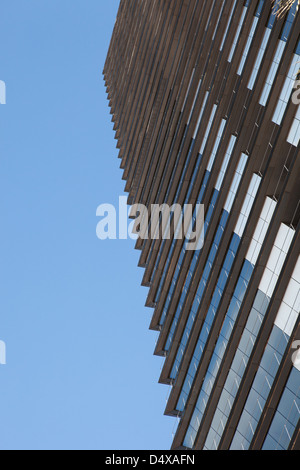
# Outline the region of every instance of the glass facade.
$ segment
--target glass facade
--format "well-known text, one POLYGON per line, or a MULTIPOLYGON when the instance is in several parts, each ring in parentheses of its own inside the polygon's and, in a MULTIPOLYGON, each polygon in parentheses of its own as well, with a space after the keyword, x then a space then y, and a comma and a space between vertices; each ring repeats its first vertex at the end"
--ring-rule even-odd
MULTIPOLYGON (((245 296, 262 246, 274 213, 277 204, 271 198, 267 198, 254 234, 236 286, 220 332, 219 337, 202 386, 188 431, 185 440, 185 445, 192 448, 198 431, 215 381, 236 322, 245 296)), ((178 407, 183 405, 187 397, 183 392, 180 398, 183 402, 182 404, 178 403, 178 407)))
MULTIPOLYGON (((189 165, 191 161, 191 158, 194 147, 194 138, 191 142, 187 157, 186 162, 184 166, 177 190, 174 199, 174 203, 178 203, 178 197, 182 188, 183 184, 185 180, 189 165)), ((160 262, 161 258, 166 242, 167 238, 164 238, 161 245, 151 277, 151 282, 153 282, 156 272, 160 262)), ((193 182, 196 179, 201 161, 202 156, 199 154, 193 173, 192 178, 193 182)), ((166 270, 171 259, 172 253, 176 245, 176 238, 174 237, 168 258, 166 266, 166 270)), ((189 195, 187 195, 185 199, 185 204, 188 203, 189 195)), ((163 286, 164 278, 163 277, 159 286, 163 286)), ((159 299, 160 293, 160 288, 157 295, 157 300, 159 299)), ((178 228, 177 226, 174 231, 177 232, 178 228)), ((154 247, 154 243, 152 243, 152 250, 154 247)), ((159 227, 155 230, 159 231, 159 227)), ((171 188, 171 185, 168 187, 171 188)))
MULTIPOLYGON (((183 183, 185 181, 188 168, 194 148, 195 138, 205 109, 209 94, 209 92, 206 92, 205 96, 199 115, 197 124, 194 131, 193 138, 190 144, 187 157, 174 200, 175 205, 181 192, 183 183)), ((188 122, 177 157, 176 164, 173 169, 171 178, 168 187, 167 198, 172 187, 173 180, 180 160, 182 156, 183 147, 186 141, 190 120, 194 110, 196 101, 198 96, 202 81, 200 79, 194 99, 192 108, 189 117, 188 122)), ((151 277, 151 282, 153 282, 166 242, 165 237, 161 245, 159 253, 156 259, 155 265, 151 277)), ((199 154, 192 178, 192 182, 194 182, 198 172, 202 157, 203 155, 199 154)), ((176 239, 175 237, 168 257, 169 262, 176 244, 176 239)), ((164 284, 164 278, 162 278, 156 299, 157 302, 161 291, 160 287, 164 284)), ((150 254, 148 257, 148 263, 153 253, 154 243, 152 243, 150 254)), ((193 70, 188 89, 188 93, 193 79, 195 70, 193 70)), ((185 199, 185 204, 187 204, 189 200, 189 193, 185 199)), ((187 94, 184 101, 183 109, 186 103, 187 94)), ((156 230, 156 233, 159 229, 159 225, 156 230)), ((177 226, 174 233, 178 230, 177 226)), ((167 265, 165 271, 169 268, 167 265)), ((193 185, 189 187, 192 189, 193 185)))
MULTIPOLYGON (((194 186, 195 181, 198 176, 199 169, 202 158, 206 145, 209 134, 214 121, 215 116, 217 109, 217 105, 214 105, 212 110, 206 130, 198 157, 195 169, 194 169, 192 177, 184 203, 184 204, 188 204, 190 197, 192 189, 194 186)), ((158 301, 160 297, 162 287, 164 284, 166 274, 168 270, 169 265, 171 261, 174 250, 176 246, 176 241, 174 239, 170 248, 165 267, 159 286, 156 297, 156 301, 158 301)), ((176 193, 175 200, 177 203, 178 195, 182 189, 183 182, 185 181, 187 168, 191 157, 194 146, 194 141, 193 141, 186 164, 183 170, 182 176, 176 193)), ((160 262, 163 251, 165 246, 166 240, 163 240, 156 261, 151 277, 151 282, 153 282, 156 272, 158 266, 160 262)), ((153 249, 154 245, 153 243, 151 249, 153 249)))
POLYGON ((250 0, 248 0, 244 2, 244 5, 240 19, 232 45, 228 58, 228 62, 231 62, 237 46, 244 23, 248 9, 250 2, 250 0))
POLYGON ((229 417, 252 352, 270 303, 275 288, 295 232, 295 231, 282 223, 276 239, 254 301, 245 327, 242 335, 223 389, 217 407, 205 444, 204 449, 216 450, 221 440, 227 422, 229 417))
POLYGON ((294 146, 297 147, 299 143, 300 139, 300 106, 298 106, 298 108, 288 136, 287 141, 294 146))
POLYGON ((277 8, 278 8, 279 0, 275 3, 274 9, 271 13, 265 30, 257 56, 253 69, 251 76, 248 83, 248 89, 253 90, 256 80, 262 64, 269 41, 276 17, 275 13, 277 8))
MULTIPOLYGON (((183 334, 181 340, 171 374, 171 378, 175 378, 179 369, 191 331, 198 313, 202 295, 204 290, 216 256, 226 225, 228 218, 244 173, 248 157, 243 153, 236 169, 232 184, 230 188, 220 221, 205 268, 204 267, 205 277, 201 279, 193 305, 183 334)), ((232 241, 232 250, 237 249, 238 243, 238 239, 232 241)))
POLYGON ((244 49, 240 63, 238 70, 238 75, 242 75, 243 70, 248 56, 255 33, 262 10, 265 0, 260 0, 253 20, 250 32, 247 39, 246 45, 244 49))
MULTIPOLYGON (((231 450, 248 450, 250 446, 266 403, 270 394, 274 382, 290 340, 291 335, 299 315, 300 307, 300 256, 297 263, 275 321, 273 328, 250 391, 235 434, 231 446, 231 450)), ((282 426, 281 432, 285 429, 282 426)), ((300 380, 298 385, 300 386, 300 380)))
MULTIPOLYGON (((213 213, 219 194, 226 171, 228 165, 233 152, 236 140, 236 136, 232 136, 223 161, 221 169, 219 173, 218 178, 215 189, 212 196, 206 215, 204 223, 204 233, 206 233, 212 217, 213 213)), ((165 350, 168 351, 171 345, 173 338, 186 298, 187 293, 193 276, 191 270, 187 276, 180 300, 176 310, 175 314, 167 341, 166 340, 165 350)), ((213 259, 216 254, 214 252, 213 259)), ((211 266, 212 267, 213 260, 212 259, 211 266)), ((191 267, 194 267, 193 262, 191 267)), ((214 246, 219 246, 215 244, 214 246)))
POLYGON ((262 106, 266 106, 267 102, 275 80, 286 46, 296 16, 297 8, 297 2, 294 2, 292 7, 289 11, 286 18, 284 25, 277 47, 269 72, 262 94, 260 99, 260 103, 262 106))
POLYGON ((276 124, 281 125, 284 114, 289 102, 291 101, 291 95, 294 88, 296 79, 299 71, 300 55, 300 39, 299 41, 296 50, 295 54, 293 55, 292 62, 287 75, 276 109, 272 119, 276 124))
POLYGON ((262 450, 286 450, 288 449, 294 432, 299 422, 300 414, 300 370, 294 367, 293 367, 289 377, 268 433, 262 448, 262 450))
MULTIPOLYGON (((211 154, 207 169, 204 175, 198 196, 197 201, 199 203, 201 203, 203 199, 211 174, 212 169, 217 153, 225 128, 227 120, 223 119, 220 125, 218 133, 213 150, 211 154)), ((177 281, 185 255, 185 246, 180 254, 173 277, 172 281, 165 303, 162 315, 161 314, 160 324, 163 325, 171 302, 176 285, 177 281)), ((186 281, 188 284, 193 275, 194 271, 196 267, 199 256, 199 252, 195 251, 189 272, 189 280, 186 281)), ((218 192, 215 191, 211 201, 210 208, 206 216, 206 220, 207 224, 210 219, 213 208, 218 196, 218 192)), ((159 289, 161 292, 161 285, 159 289)))
POLYGON ((212 301, 210 306, 195 349, 194 353, 181 393, 179 400, 177 404, 177 409, 181 411, 183 410, 191 389, 193 381, 197 372, 212 324, 214 318, 224 289, 235 257, 238 249, 242 234, 245 228, 247 219, 248 218, 253 204, 260 185, 261 178, 257 175, 254 174, 250 185, 234 232, 231 241, 229 249, 227 253, 212 301))
POLYGON ((233 17, 235 9, 237 4, 237 0, 234 0, 230 13, 227 23, 226 27, 222 40, 220 47, 220 51, 222 51, 224 46, 225 41, 227 37, 228 33, 233 17))

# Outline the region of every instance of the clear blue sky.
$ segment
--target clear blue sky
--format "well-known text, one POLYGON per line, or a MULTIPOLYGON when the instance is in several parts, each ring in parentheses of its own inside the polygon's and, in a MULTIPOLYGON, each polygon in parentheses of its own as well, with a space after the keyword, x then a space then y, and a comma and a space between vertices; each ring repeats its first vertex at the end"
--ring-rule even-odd
POLYGON ((0 105, 0 194, 1 215, 0 292, 0 339, 7 344, 7 366, 0 366, 0 449, 168 449, 171 444, 174 419, 163 416, 168 388, 157 383, 162 360, 153 356, 156 334, 148 330, 153 311, 144 307, 147 290, 140 285, 144 270, 137 267, 139 252, 134 251, 134 241, 101 241, 96 238, 96 208, 103 203, 116 204, 124 188, 102 76, 102 71, 119 3, 115 0, 11 0, 0 3, 0 78, 7 84, 7 105, 0 105))

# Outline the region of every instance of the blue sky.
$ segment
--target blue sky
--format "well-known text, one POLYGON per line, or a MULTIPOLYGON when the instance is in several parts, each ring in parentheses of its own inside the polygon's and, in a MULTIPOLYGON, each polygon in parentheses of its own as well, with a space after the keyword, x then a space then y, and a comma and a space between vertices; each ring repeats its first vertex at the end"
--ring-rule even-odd
POLYGON ((1 3, 0 26, 0 79, 5 81, 7 88, 7 104, 0 106, 0 187, 1 226, 0 283, 0 337, 7 345, 7 365, 0 367, 0 449, 168 449, 171 444, 174 419, 163 416, 168 388, 157 383, 162 360, 153 356, 156 334, 148 330, 153 311, 144 307, 147 289, 140 286, 143 270, 137 267, 139 252, 135 251, 133 241, 99 241, 96 236, 96 208, 103 203, 116 204, 124 188, 102 76, 102 71, 119 3, 115 0, 12 0, 1 3))

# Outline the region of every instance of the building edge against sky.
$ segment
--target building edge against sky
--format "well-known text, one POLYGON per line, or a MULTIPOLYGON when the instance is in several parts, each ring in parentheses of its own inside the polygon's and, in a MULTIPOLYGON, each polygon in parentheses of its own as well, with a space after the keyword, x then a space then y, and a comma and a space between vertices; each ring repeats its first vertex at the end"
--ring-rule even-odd
POLYGON ((183 239, 138 239, 135 247, 141 251, 139 266, 145 268, 143 285, 149 287, 146 305, 154 310, 150 328, 159 332, 155 353, 165 358, 159 382, 172 385, 165 412, 179 421, 172 448, 177 449, 300 449, 299 419, 300 415, 300 361, 297 352, 300 342, 299 310, 300 306, 299 220, 300 214, 299 168, 300 114, 299 102, 294 99, 300 59, 300 20, 297 0, 290 10, 278 18, 275 14, 270 0, 215 0, 209 1, 187 0, 121 0, 119 10, 103 72, 129 205, 142 204, 149 208, 154 204, 205 204, 204 245, 200 251, 187 251, 183 239))

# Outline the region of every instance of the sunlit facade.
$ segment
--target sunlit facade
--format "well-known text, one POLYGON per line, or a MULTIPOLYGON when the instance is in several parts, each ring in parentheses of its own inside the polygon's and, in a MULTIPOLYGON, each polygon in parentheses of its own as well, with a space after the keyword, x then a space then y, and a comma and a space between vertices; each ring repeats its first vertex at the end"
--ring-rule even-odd
POLYGON ((150 328, 159 332, 155 354, 165 358, 160 378, 161 383, 169 385, 170 391, 165 413, 178 421, 172 449, 243 450, 300 449, 299 419, 300 415, 300 356, 296 355, 300 344, 299 312, 300 308, 300 242, 299 235, 300 201, 299 174, 300 108, 295 93, 300 64, 300 17, 296 2, 284 15, 278 18, 270 0, 188 0, 121 0, 119 10, 104 69, 104 75, 129 205, 140 203, 150 208, 152 204, 203 204, 205 209, 204 231, 205 239, 203 249, 189 252, 183 239, 138 239, 135 247, 141 251, 139 266, 145 268, 143 285, 149 287, 146 305, 154 310, 150 328))

